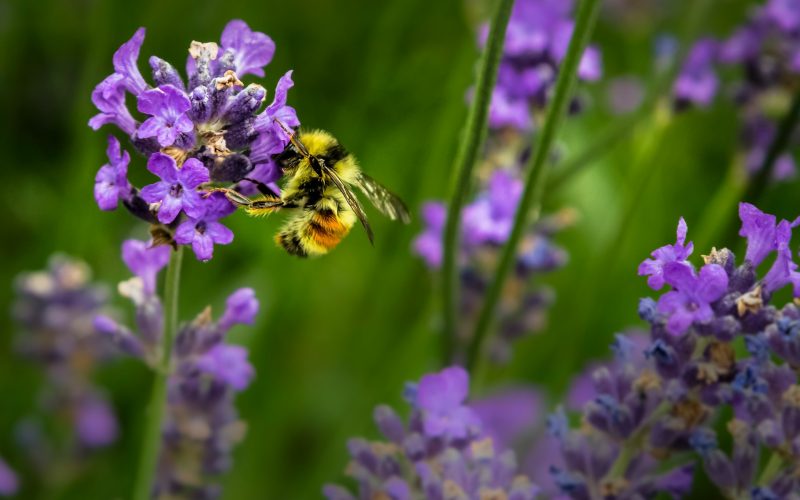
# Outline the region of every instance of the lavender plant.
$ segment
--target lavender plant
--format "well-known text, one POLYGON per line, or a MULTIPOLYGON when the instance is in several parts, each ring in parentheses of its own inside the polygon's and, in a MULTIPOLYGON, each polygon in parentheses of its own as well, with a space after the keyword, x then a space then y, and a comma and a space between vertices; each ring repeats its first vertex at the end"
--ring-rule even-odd
POLYGON ((18 328, 16 347, 19 354, 40 366, 45 375, 45 382, 39 395, 37 413, 25 418, 19 425, 18 439, 39 472, 58 469, 66 476, 65 469, 75 470, 84 451, 110 445, 117 437, 117 419, 104 393, 91 379, 98 365, 112 358, 111 349, 93 335, 92 318, 108 306, 108 291, 104 286, 91 282, 91 271, 85 263, 63 256, 53 256, 46 270, 19 274, 15 283, 16 299, 11 309, 18 328), (62 422, 67 425, 69 439, 59 439, 66 433, 58 432, 62 422))
POLYGON ((249 74, 264 77, 264 68, 272 59, 276 45, 266 34, 252 31, 244 21, 233 20, 224 28, 220 44, 191 42, 185 81, 171 64, 153 55, 149 60, 154 87, 146 82, 137 65, 145 31, 141 28, 113 54, 114 72, 98 84, 91 96, 99 112, 88 123, 95 130, 110 123, 126 134, 135 149, 147 158, 147 169, 160 179, 139 189, 127 180, 130 157, 115 137, 109 137, 108 163, 100 168, 95 179, 94 196, 101 210, 113 210, 121 203, 134 215, 150 224, 150 242, 128 241, 123 245, 123 259, 136 277, 120 285, 120 292, 135 303, 138 335, 104 315, 97 318, 95 327, 117 343, 122 351, 141 358, 154 369, 155 375, 134 498, 215 497, 219 489, 211 478, 228 468, 230 450, 244 431, 233 407, 233 395, 247 386, 254 373, 243 348, 225 344, 224 333, 236 322, 251 323, 258 306, 251 289, 243 289, 231 296, 225 314, 215 323, 206 310, 189 325, 178 329, 177 304, 183 246, 190 246, 198 260, 207 261, 213 257, 214 246, 232 243, 234 234, 219 221, 236 209, 221 193, 206 188, 220 187, 233 188, 245 194, 278 189, 274 183, 283 174, 271 157, 283 151, 289 141, 279 122, 288 127, 300 126, 294 109, 286 104, 289 89, 293 86, 290 70, 279 79, 272 104, 260 111, 268 91, 256 83, 245 86, 239 78, 249 74), (157 273, 167 265, 163 300, 155 293, 157 273), (125 104, 127 93, 135 99, 141 119, 135 118, 125 104))
POLYGON ((781 306, 769 304, 789 284, 795 297, 800 296, 800 277, 790 249, 791 231, 800 221, 780 220, 746 203, 740 204, 741 234, 747 239, 747 249, 741 265, 729 249, 711 249, 699 270, 688 260, 694 250, 691 242, 686 244, 687 226, 681 219, 675 244, 660 247, 639 268, 639 274, 648 277, 648 285, 655 290, 671 287, 656 300, 643 298, 639 306, 639 315, 651 325, 647 348, 637 349, 631 338, 619 335, 614 344, 615 360, 593 371, 594 396, 583 408, 581 429, 570 429, 563 409, 549 419, 550 432, 559 440, 562 463, 550 469, 561 492, 571 498, 613 497, 618 498, 649 497, 662 490, 680 497, 691 488, 695 457, 699 457, 708 476, 726 498, 792 498, 800 488, 798 435, 800 411, 797 373, 800 338, 795 324, 800 318, 794 299, 781 306), (729 433, 732 446, 728 452, 720 446, 719 432, 729 433), (775 259, 765 271, 758 269, 773 252, 775 259))
MULTIPOLYGON (((462 207, 463 199, 447 208, 440 203, 428 203, 423 207, 424 231, 414 242, 414 250, 433 268, 443 267, 445 293, 449 295, 451 265, 457 270, 459 287, 462 291, 455 308, 459 322, 447 327, 445 356, 448 362, 466 357, 463 347, 476 337, 471 328, 479 318, 479 311, 498 265, 500 251, 510 236, 524 187, 525 164, 532 151, 527 137, 534 125, 534 116, 540 114, 550 97, 574 27, 571 17, 572 3, 535 0, 515 1, 509 15, 507 31, 495 24, 481 26, 478 44, 488 52, 491 48, 498 67, 496 84, 488 85, 492 90, 487 119, 490 131, 484 156, 478 162, 478 175, 481 181, 475 201, 462 207), (447 218, 447 211, 462 214, 454 224, 461 227, 457 236, 447 218), (489 45, 492 29, 505 40, 503 44, 489 45)), ((503 288, 503 307, 498 316, 503 325, 490 347, 492 356, 497 361, 506 361, 510 356, 510 341, 543 327, 545 312, 552 301, 552 291, 532 285, 532 276, 561 267, 566 262, 566 254, 551 242, 552 234, 570 223, 571 215, 565 212, 536 224, 526 224, 522 247, 514 256, 515 278, 503 288)), ((580 79, 593 80, 600 76, 599 51, 591 46, 582 55, 577 71, 580 79)), ((473 164, 458 173, 462 189, 468 190, 473 164)))
POLYGON ((780 132, 781 119, 792 113, 791 109, 796 106, 797 78, 800 73, 800 37, 797 32, 800 25, 800 11, 792 0, 770 0, 752 9, 747 20, 726 39, 705 38, 696 42, 673 88, 674 96, 679 107, 694 106, 705 107, 711 103, 722 88, 718 72, 724 69, 733 73, 734 80, 727 94, 737 106, 741 117, 741 157, 738 161, 748 176, 753 176, 766 168, 774 180, 785 180, 794 176, 796 172, 795 160, 788 151, 798 142, 789 129, 787 136, 774 148, 780 132))
POLYGON ((456 498, 507 498, 515 500, 532 500, 539 490, 528 478, 519 473, 513 452, 503 448, 483 431, 479 414, 466 403, 469 387, 469 375, 461 367, 448 367, 439 372, 423 376, 418 384, 408 384, 404 394, 412 409, 407 424, 389 406, 377 406, 373 417, 385 440, 371 442, 360 438, 351 439, 347 445, 351 458, 345 473, 357 482, 357 496, 340 486, 327 484, 322 492, 330 500, 353 500, 357 498, 389 498, 400 500, 423 498, 434 500, 456 498))
POLYGON ((278 191, 275 182, 283 175, 271 156, 284 150, 289 139, 275 118, 291 128, 300 125, 295 110, 286 104, 289 90, 293 85, 290 70, 279 79, 272 103, 259 112, 268 92, 259 84, 244 85, 239 78, 251 74, 261 77, 274 54, 275 44, 266 34, 252 31, 242 20, 232 20, 223 31, 220 44, 191 42, 187 64, 188 79, 184 80, 173 65, 153 55, 149 60, 155 87, 147 83, 138 68, 137 62, 146 31, 142 27, 114 53, 114 72, 98 84, 92 94, 92 101, 99 111, 88 123, 95 131, 107 124, 113 125, 126 134, 136 150, 147 158, 147 169, 161 180, 139 189, 126 179, 130 156, 114 137, 110 137, 107 153, 109 162, 100 168, 95 179, 94 196, 101 210, 114 210, 121 203, 134 215, 150 224, 157 243, 190 245, 199 261, 212 259, 214 246, 230 244, 234 235, 220 220, 236 210, 220 192, 206 197, 200 191, 210 183, 234 188, 251 195, 259 183, 278 191), (126 105, 126 94, 135 98, 142 120, 135 119, 126 105))
MULTIPOLYGON (((230 328, 238 324, 252 324, 260 306, 252 289, 245 288, 235 291, 228 299, 225 310, 218 320, 213 319, 210 307, 205 308, 194 320, 181 326, 176 336, 170 362, 167 390, 166 417, 161 430, 161 445, 153 494, 157 498, 215 498, 222 492, 216 478, 231 466, 231 449, 244 437, 245 425, 238 417, 234 405, 235 394, 245 389, 254 377, 254 370, 247 360, 247 351, 244 347, 227 344, 226 334, 230 328)), ((137 332, 105 315, 95 316, 94 323, 96 330, 125 353, 142 360, 156 370, 160 370, 163 327, 162 301, 155 291, 156 275, 167 265, 170 249, 165 246, 152 247, 148 242, 129 240, 123 244, 123 259, 135 276, 119 284, 119 292, 134 303, 137 332)))

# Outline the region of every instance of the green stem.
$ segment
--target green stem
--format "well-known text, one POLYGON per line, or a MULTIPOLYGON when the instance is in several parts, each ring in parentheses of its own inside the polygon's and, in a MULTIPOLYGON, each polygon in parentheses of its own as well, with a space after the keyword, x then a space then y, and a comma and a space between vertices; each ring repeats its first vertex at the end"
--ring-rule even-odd
POLYGON ((614 479, 624 477, 631 460, 639 450, 646 435, 653 423, 671 409, 671 403, 665 400, 651 413, 639 427, 624 443, 618 455, 604 479, 604 481, 611 481, 614 479))
POLYGON ((157 357, 150 401, 147 410, 143 441, 134 493, 133 500, 148 500, 151 496, 157 465, 161 441, 162 422, 167 398, 167 386, 170 369, 170 362, 174 336, 177 330, 178 320, 178 299, 183 247, 179 246, 177 250, 171 253, 166 275, 164 298, 164 324, 160 356, 157 357))
POLYGON ((458 279, 457 267, 460 226, 460 215, 471 185, 472 175, 478 152, 483 142, 486 133, 488 112, 502 54, 506 30, 514 0, 498 0, 491 22, 486 47, 480 58, 475 92, 468 114, 465 129, 461 139, 456 159, 454 185, 448 208, 448 214, 444 234, 443 286, 444 329, 442 341, 442 354, 444 364, 449 364, 452 360, 456 345, 456 329, 458 301, 457 297, 458 279))
POLYGON ((600 4, 600 0, 583 0, 580 5, 572 38, 570 42, 566 57, 560 69, 553 99, 549 107, 544 125, 538 135, 535 149, 527 169, 528 173, 524 190, 516 214, 512 231, 505 246, 493 281, 486 296, 467 354, 467 367, 477 375, 476 368, 480 361, 483 348, 506 279, 515 261, 517 248, 524 229, 529 222, 529 214, 534 221, 538 218, 547 171, 546 164, 554 140, 565 114, 576 81, 578 64, 594 28, 600 4))
POLYGON ((768 150, 760 169, 749 185, 744 198, 755 203, 767 186, 772 177, 773 171, 778 158, 787 149, 793 132, 800 118, 800 89, 795 94, 787 114, 782 119, 775 137, 768 150))

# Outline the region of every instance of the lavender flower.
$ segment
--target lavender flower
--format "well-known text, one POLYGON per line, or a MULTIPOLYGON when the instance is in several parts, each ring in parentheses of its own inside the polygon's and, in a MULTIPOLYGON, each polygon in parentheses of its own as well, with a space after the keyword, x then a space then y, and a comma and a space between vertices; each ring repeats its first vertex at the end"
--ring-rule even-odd
POLYGON ((256 84, 246 85, 238 79, 247 74, 261 76, 274 55, 275 45, 267 35, 252 30, 243 20, 232 20, 223 30, 221 44, 193 42, 190 47, 186 79, 168 62, 155 56, 149 58, 154 85, 149 85, 138 69, 138 57, 146 34, 142 27, 113 55, 114 72, 97 85, 91 99, 100 112, 88 122, 95 131, 106 124, 115 125, 129 137, 133 146, 147 158, 148 169, 162 179, 139 190, 126 181, 128 154, 115 145, 109 148, 110 164, 101 168, 96 180, 95 197, 102 210, 114 209, 120 199, 135 216, 157 226, 153 232, 160 235, 157 243, 192 245, 199 260, 211 259, 214 244, 230 244, 233 234, 218 221, 234 210, 220 210, 218 197, 203 197, 201 192, 211 182, 233 187, 245 194, 253 194, 255 183, 262 182, 278 189, 274 183, 283 175, 271 156, 283 151, 290 140, 274 119, 290 127, 300 126, 295 109, 287 105, 288 90, 293 86, 290 70, 279 79, 272 104, 259 112, 267 96, 267 90, 256 84), (137 109, 147 117, 142 123, 137 122, 126 107, 126 93, 137 101, 137 109))
MULTIPOLYGON (((20 274, 14 283, 17 297, 11 310, 18 326, 18 350, 25 357, 39 364, 46 375, 46 383, 42 390, 39 409, 43 415, 59 414, 65 416, 64 423, 72 429, 77 438, 78 450, 63 447, 63 455, 53 453, 47 460, 74 460, 79 457, 81 449, 102 447, 113 443, 117 434, 117 425, 114 413, 102 392, 92 382, 91 377, 95 367, 109 358, 110 352, 105 345, 93 336, 92 318, 107 307, 108 294, 104 287, 91 283, 90 269, 83 263, 62 256, 52 257, 47 270, 20 274)), ((45 468, 50 466, 49 461, 39 464, 45 468)))
MULTIPOLYGON (((494 129, 509 127, 520 130, 529 130, 533 125, 531 119, 534 110, 542 110, 546 105, 550 91, 556 80, 559 65, 564 59, 574 25, 571 16, 573 2, 567 0, 559 2, 548 0, 518 0, 514 5, 507 29, 503 57, 500 63, 497 83, 493 93, 489 115, 489 126, 494 129)), ((584 53, 578 68, 578 77, 585 81, 594 81, 600 78, 602 72, 599 49, 589 46, 584 53)), ((488 24, 482 26, 479 36, 480 46, 485 45, 488 32, 488 24)))
POLYGON ((594 393, 583 406, 583 421, 589 425, 580 430, 570 431, 563 413, 551 417, 551 433, 560 441, 561 459, 552 465, 553 478, 563 494, 573 498, 590 498, 598 493, 618 498, 649 497, 660 491, 679 497, 690 490, 692 462, 664 467, 661 461, 694 449, 710 479, 725 497, 786 498, 800 487, 796 471, 800 458, 800 390, 796 371, 800 357, 800 312, 793 301, 779 308, 768 303, 775 292, 798 281, 789 245, 793 223, 764 213, 752 205, 741 203, 742 235, 748 238, 747 258, 738 267, 731 251, 712 249, 698 274, 687 260, 668 260, 662 267, 664 282, 673 287, 656 301, 644 298, 638 310, 650 326, 649 346, 633 350, 644 353, 647 358, 633 357, 631 348, 619 349, 624 337, 618 337, 615 361, 597 367, 592 374, 594 393), (718 432, 711 427, 727 409, 734 417, 724 422, 734 444, 728 453, 718 446, 718 432), (774 251, 778 256, 768 271, 760 277, 755 268, 774 251), (741 337, 749 355, 739 358, 733 344, 741 337))
MULTIPOLYGON (((221 319, 215 322, 208 307, 191 322, 180 326, 173 348, 168 381, 167 415, 162 431, 162 446, 154 494, 158 497, 215 498, 222 492, 215 479, 231 466, 231 449, 244 437, 245 425, 238 418, 234 405, 235 394, 247 388, 256 373, 247 358, 248 354, 244 347, 227 344, 224 334, 235 323, 252 323, 258 310, 258 303, 251 289, 239 289, 228 298, 226 310, 221 319)), ((136 311, 137 332, 106 316, 97 316, 93 322, 100 339, 110 340, 123 352, 151 364, 158 363, 163 331, 161 299, 153 290, 157 274, 166 264, 170 250, 163 246, 152 247, 150 243, 127 240, 123 246, 123 258, 136 277, 120 284, 120 292, 133 301, 136 311)), ((102 428, 102 415, 94 414, 96 425, 102 428)))
MULTIPOLYGON (((728 85, 732 96, 740 111, 743 161, 746 173, 754 175, 764 166, 768 151, 776 137, 776 116, 786 115, 795 89, 793 82, 800 73, 800 40, 796 31, 797 7, 794 0, 769 0, 752 10, 746 22, 737 28, 727 39, 717 40, 706 38, 699 40, 692 49, 674 85, 673 93, 680 108, 692 105, 704 107, 710 104, 721 86, 717 76, 719 69, 730 67, 736 79, 728 85)), ((795 161, 789 152, 796 139, 792 138, 785 151, 780 151, 772 169, 772 177, 777 181, 795 176, 795 161)))
POLYGON ((665 265, 670 262, 689 263, 685 260, 690 256, 693 251, 693 243, 685 244, 687 232, 687 225, 682 217, 678 223, 676 244, 672 245, 666 245, 655 250, 651 254, 654 259, 648 259, 642 262, 637 270, 640 276, 648 275, 647 284, 654 290, 658 290, 662 288, 665 282, 663 274, 665 265))
POLYGON ((0 496, 12 496, 16 494, 19 488, 18 478, 16 474, 1 457, 0 459, 0 496))
POLYGON ((474 412, 463 404, 468 386, 468 375, 462 368, 451 367, 434 374, 425 375, 419 384, 411 386, 412 412, 407 424, 388 406, 377 406, 374 414, 375 422, 387 441, 369 442, 361 438, 351 439, 348 445, 351 460, 346 473, 358 482, 357 497, 341 486, 326 485, 322 491, 328 500, 353 500, 357 498, 496 498, 534 499, 539 491, 526 476, 518 474, 513 452, 500 449, 492 439, 483 435, 480 428, 481 424, 474 412), (442 403, 431 402, 437 397, 445 399, 442 403), (449 419, 445 422, 438 419, 446 414, 449 419))
POLYGON ((112 210, 116 209, 120 200, 130 200, 131 187, 127 179, 127 169, 130 158, 128 153, 121 150, 119 141, 114 136, 109 136, 107 152, 109 163, 102 166, 97 173, 95 180, 94 195, 97 203, 101 210, 112 210))

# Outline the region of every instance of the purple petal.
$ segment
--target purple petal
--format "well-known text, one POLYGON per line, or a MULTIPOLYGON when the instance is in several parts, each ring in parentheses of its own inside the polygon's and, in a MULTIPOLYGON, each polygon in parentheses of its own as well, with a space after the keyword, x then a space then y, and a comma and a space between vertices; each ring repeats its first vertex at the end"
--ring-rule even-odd
MULTIPOLYGON (((275 113, 281 108, 286 105, 289 89, 293 87, 294 84, 292 78, 293 70, 289 70, 280 78, 277 84, 273 101, 271 105, 267 107, 266 112, 269 116, 275 116, 275 113)), ((298 126, 299 123, 296 124, 284 123, 290 127, 298 126)))
MULTIPOLYGON (((178 169, 174 159, 166 154, 160 153, 153 153, 148 160, 147 168, 149 171, 161 178, 164 182, 173 183, 178 181, 178 169)), ((191 160, 187 160, 188 164, 191 160)))
POLYGON ((728 285, 728 276, 723 267, 716 264, 707 264, 701 268, 697 282, 697 287, 696 294, 699 298, 707 303, 713 302, 720 298, 726 292, 728 285))
POLYGON ((182 194, 181 201, 183 209, 190 218, 197 219, 205 218, 206 210, 206 205, 208 204, 208 200, 204 199, 201 194, 194 190, 185 189, 182 194))
POLYGON ((231 386, 234 390, 239 391, 244 390, 250 383, 254 377, 255 373, 254 369, 247 360, 248 352, 244 347, 224 344, 218 344, 201 356, 197 362, 197 366, 201 371, 209 374, 231 386))
POLYGON ((170 185, 164 182, 159 182, 142 187, 140 192, 140 196, 149 203, 154 203, 162 201, 167 195, 170 189, 170 185))
POLYGON ((275 45, 271 38, 263 33, 252 31, 244 21, 238 20, 231 20, 224 29, 221 38, 222 49, 233 51, 237 76, 252 74, 261 77, 265 76, 263 68, 271 61, 275 50, 275 45))
POLYGON ((193 241, 195 233, 195 228, 197 221, 190 220, 186 220, 179 225, 176 230, 174 236, 175 240, 178 244, 187 245, 193 241))
POLYGON ((106 446, 114 442, 118 434, 118 429, 116 417, 107 402, 101 399, 92 399, 80 403, 78 410, 78 414, 76 424, 76 429, 78 437, 82 444, 88 447, 101 447, 106 446))
POLYGON ((203 163, 195 158, 188 158, 176 175, 181 184, 187 189, 194 189, 204 183, 209 182, 210 178, 209 171, 203 164, 203 163))
POLYGON ((166 107, 167 95, 161 88, 154 88, 143 92, 137 96, 137 110, 143 113, 155 116, 161 116, 161 112, 166 107))
POLYGON ((219 321, 219 325, 222 330, 226 331, 235 324, 253 324, 257 313, 259 309, 259 302, 252 288, 241 288, 229 296, 226 302, 226 308, 222 317, 219 321))
POLYGON ((160 146, 166 147, 170 146, 174 144, 176 140, 178 135, 178 131, 171 126, 162 123, 162 127, 158 129, 157 134, 157 139, 160 146))
POLYGON ((126 86, 133 95, 137 95, 146 90, 148 86, 144 80, 138 68, 137 64, 139 53, 145 37, 145 28, 139 28, 134 34, 131 39, 126 42, 117 50, 113 56, 113 64, 116 72, 124 76, 126 80, 126 86))
POLYGON ((664 280, 673 287, 679 290, 686 290, 684 291, 694 290, 697 284, 697 279, 694 274, 694 270, 688 264, 680 262, 667 262, 663 268, 663 272, 664 280))
POLYGON ((195 231, 194 237, 192 241, 192 248, 198 260, 203 261, 209 261, 213 256, 213 241, 209 235, 195 231))
POLYGON ((748 203, 740 203, 739 208, 739 214, 742 224, 739 235, 747 238, 747 248, 745 259, 749 260, 754 266, 758 266, 771 251, 775 249, 775 239, 776 217, 770 214, 766 214, 753 205, 748 203))
POLYGON ((179 214, 183 206, 183 202, 181 197, 177 197, 167 194, 163 199, 158 211, 158 219, 161 223, 166 224, 171 223, 179 214))
POLYGON ((214 243, 224 245, 229 244, 233 241, 234 235, 232 231, 221 223, 215 221, 206 223, 206 234, 210 236, 214 243))

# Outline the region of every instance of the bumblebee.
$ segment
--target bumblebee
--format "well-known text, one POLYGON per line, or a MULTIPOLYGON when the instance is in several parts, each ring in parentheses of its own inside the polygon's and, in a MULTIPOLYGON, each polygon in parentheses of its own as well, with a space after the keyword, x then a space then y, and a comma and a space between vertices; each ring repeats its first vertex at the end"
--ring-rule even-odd
POLYGON ((210 191, 222 191, 230 201, 252 216, 264 216, 280 210, 288 210, 290 215, 275 237, 276 243, 290 254, 300 257, 324 255, 334 248, 348 233, 357 220, 361 223, 371 243, 375 239, 361 203, 350 188, 356 185, 371 203, 382 213, 391 219, 410 223, 409 211, 402 201, 382 185, 361 171, 355 158, 330 133, 320 130, 292 132, 280 121, 276 120, 291 139, 284 151, 274 157, 287 180, 279 196, 263 183, 254 181, 262 195, 251 199, 232 189, 217 188, 210 191))

